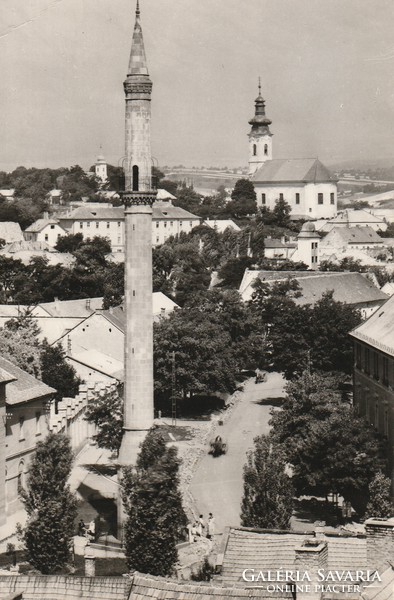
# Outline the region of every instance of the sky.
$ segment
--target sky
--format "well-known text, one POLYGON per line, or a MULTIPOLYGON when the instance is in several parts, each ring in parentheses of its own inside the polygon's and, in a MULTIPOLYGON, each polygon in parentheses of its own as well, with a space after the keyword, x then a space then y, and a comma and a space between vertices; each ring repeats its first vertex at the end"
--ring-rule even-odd
MULTIPOLYGON (((390 0, 140 0, 142 26, 149 69, 153 84, 152 107, 152 151, 158 165, 215 166, 247 166, 249 121, 253 115, 258 80, 260 76, 267 115, 272 121, 274 158, 317 157, 328 164, 355 159, 394 159, 393 129, 394 121, 394 3, 390 0)), ((2 90, 0 96, 0 170, 10 171, 17 166, 55 167, 79 164, 85 168, 93 164, 100 150, 111 164, 120 164, 124 151, 124 102, 123 81, 126 75, 134 22, 135 0, 0 0, 0 69, 2 90)))

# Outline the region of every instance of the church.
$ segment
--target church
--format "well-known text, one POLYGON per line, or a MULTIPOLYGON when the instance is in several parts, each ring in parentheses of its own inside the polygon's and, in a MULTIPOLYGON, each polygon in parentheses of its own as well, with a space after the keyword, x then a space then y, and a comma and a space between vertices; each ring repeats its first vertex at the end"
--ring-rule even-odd
POLYGON ((291 216, 292 220, 303 219, 327 219, 337 216, 337 181, 327 168, 316 158, 284 159, 273 159, 273 153, 272 134, 270 130, 271 121, 265 114, 265 101, 261 94, 261 86, 259 82, 259 94, 255 101, 255 114, 249 122, 251 130, 249 134, 249 176, 255 188, 258 208, 265 207, 272 210, 278 200, 284 200, 291 206, 291 216))

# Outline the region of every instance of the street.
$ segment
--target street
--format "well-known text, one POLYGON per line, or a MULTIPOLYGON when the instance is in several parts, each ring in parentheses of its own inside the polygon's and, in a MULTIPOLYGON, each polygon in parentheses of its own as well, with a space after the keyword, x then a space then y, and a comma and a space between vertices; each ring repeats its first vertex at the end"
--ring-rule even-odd
POLYGON ((197 510, 207 519, 209 511, 214 514, 217 533, 222 533, 225 526, 231 525, 235 526, 240 525, 240 509, 243 492, 243 467, 245 463, 247 450, 253 447, 253 439, 258 435, 268 432, 268 423, 272 404, 267 400, 284 396, 283 389, 284 381, 281 375, 277 373, 270 373, 266 382, 255 384, 253 379, 246 381, 240 398, 229 419, 223 426, 218 428, 217 432, 228 444, 227 454, 214 458, 207 453, 202 459, 196 472, 191 482, 190 489, 196 503, 197 510))

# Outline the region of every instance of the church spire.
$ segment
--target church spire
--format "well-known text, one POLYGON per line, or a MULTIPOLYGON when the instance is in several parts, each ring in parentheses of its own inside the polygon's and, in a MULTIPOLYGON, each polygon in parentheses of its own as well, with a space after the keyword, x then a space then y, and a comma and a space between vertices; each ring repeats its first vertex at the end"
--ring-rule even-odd
POLYGON ((135 14, 136 16, 131 49, 128 71, 128 75, 144 75, 148 76, 148 71, 146 58, 144 44, 142 29, 140 21, 140 11, 139 0, 137 0, 135 14))
POLYGON ((258 83, 258 96, 255 101, 255 115, 248 121, 251 126, 251 130, 249 134, 249 174, 251 175, 268 160, 272 159, 272 134, 269 128, 272 122, 266 115, 265 110, 265 101, 261 93, 261 79, 259 76, 258 83))

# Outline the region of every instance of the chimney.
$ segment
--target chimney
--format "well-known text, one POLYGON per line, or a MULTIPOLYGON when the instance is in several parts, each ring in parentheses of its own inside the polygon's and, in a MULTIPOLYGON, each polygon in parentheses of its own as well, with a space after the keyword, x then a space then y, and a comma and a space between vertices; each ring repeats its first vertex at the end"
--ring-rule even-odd
POLYGON ((43 214, 43 218, 46 220, 50 219, 49 218, 49 214, 46 210, 43 214))
POLYGON ((320 582, 318 576, 318 569, 327 569, 328 565, 328 550, 326 541, 310 538, 303 541, 302 545, 295 548, 295 569, 301 573, 307 572, 311 580, 307 584, 311 587, 304 586, 304 591, 297 590, 297 600, 320 600, 322 593, 319 589, 320 582))
POLYGON ((87 298, 86 301, 85 306, 86 304, 86 309, 90 309, 90 306, 91 302, 90 298, 87 298))
POLYGON ((371 518, 365 521, 365 527, 367 539, 367 558, 368 568, 384 571, 389 565, 393 563, 394 557, 394 518, 387 519, 371 518))

